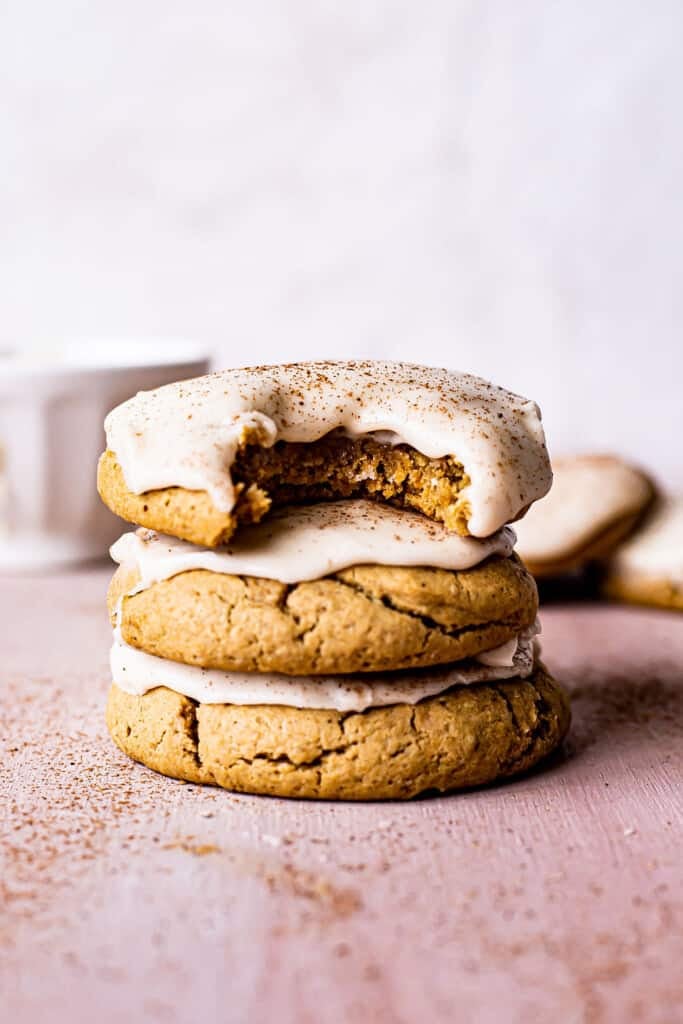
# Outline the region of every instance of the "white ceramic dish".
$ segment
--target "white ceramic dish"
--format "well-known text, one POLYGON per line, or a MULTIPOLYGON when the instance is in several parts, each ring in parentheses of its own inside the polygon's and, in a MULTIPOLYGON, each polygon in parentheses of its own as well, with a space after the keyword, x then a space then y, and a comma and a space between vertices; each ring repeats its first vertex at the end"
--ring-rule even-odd
POLYGON ((197 343, 164 339, 128 339, 69 343, 59 346, 19 351, 0 345, 0 571, 22 571, 61 567, 105 556, 109 546, 122 530, 122 524, 100 503, 95 486, 96 461, 104 446, 103 419, 109 410, 136 392, 207 372, 210 353, 197 343))

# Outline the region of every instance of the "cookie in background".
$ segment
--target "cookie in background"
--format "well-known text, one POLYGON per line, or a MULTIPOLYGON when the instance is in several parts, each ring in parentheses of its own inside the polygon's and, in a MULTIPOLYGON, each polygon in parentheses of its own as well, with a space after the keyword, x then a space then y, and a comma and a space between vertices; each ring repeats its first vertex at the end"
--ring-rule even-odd
POLYGON ((665 497, 656 503, 642 525, 632 537, 616 551, 606 566, 602 586, 604 596, 615 600, 675 610, 683 610, 683 497, 665 497))
POLYGON ((642 470, 613 455, 586 454, 557 459, 553 464, 554 480, 550 493, 531 508, 524 519, 514 525, 518 540, 517 549, 521 558, 537 580, 545 583, 558 580, 573 581, 580 587, 585 584, 589 568, 608 559, 621 543, 632 534, 653 502, 656 493, 654 484, 642 470))

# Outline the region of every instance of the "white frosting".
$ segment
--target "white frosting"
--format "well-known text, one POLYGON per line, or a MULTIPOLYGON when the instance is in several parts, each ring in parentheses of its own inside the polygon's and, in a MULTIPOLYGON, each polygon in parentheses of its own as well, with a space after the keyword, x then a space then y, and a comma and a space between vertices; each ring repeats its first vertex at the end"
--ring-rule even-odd
POLYGON ((203 569, 219 573, 254 576, 278 580, 288 584, 318 579, 347 567, 369 563, 390 566, 429 566, 452 570, 468 569, 494 554, 509 557, 514 545, 514 533, 506 527, 485 540, 448 533, 444 526, 418 514, 367 501, 345 501, 277 510, 265 522, 245 528, 224 548, 209 550, 148 530, 125 533, 111 548, 111 558, 127 568, 134 568, 140 577, 134 593, 188 570, 203 569))
POLYGON ((651 485, 640 471, 613 457, 582 456, 553 462, 554 476, 552 489, 548 495, 531 509, 525 518, 516 524, 517 548, 521 558, 535 564, 557 560, 579 551, 603 531, 621 518, 638 513, 646 504, 651 493, 651 485))
POLYGON ((655 580, 663 579, 678 584, 683 584, 683 498, 664 499, 641 529, 617 551, 611 562, 610 570, 655 580))
MULTIPOLYGON (((479 653, 476 657, 477 661, 486 666, 497 668, 509 667, 514 664, 514 660, 519 648, 519 637, 513 637, 512 639, 501 645, 488 651, 479 653)), ((538 627, 535 627, 535 631, 538 631, 538 627)))
POLYGON ((536 625, 511 642, 468 661, 425 670, 376 674, 296 677, 269 673, 241 673, 202 669, 150 655, 125 644, 116 630, 110 657, 112 677, 117 686, 128 693, 139 696, 157 687, 163 686, 205 704, 272 705, 328 709, 346 712, 400 703, 413 704, 456 686, 528 676, 533 668, 534 636, 539 629, 536 625))
POLYGON ((385 430, 429 457, 436 458, 451 454, 462 463, 471 482, 463 494, 472 509, 468 527, 473 536, 487 537, 548 491, 552 477, 538 408, 534 403, 470 375, 400 363, 384 362, 319 362, 226 371, 140 393, 112 411, 105 421, 108 446, 116 455, 129 489, 136 493, 173 486, 209 492, 216 507, 227 512, 234 506, 235 496, 230 470, 241 442, 249 432, 249 442, 271 447, 276 441, 311 442, 336 429, 354 436, 385 430))

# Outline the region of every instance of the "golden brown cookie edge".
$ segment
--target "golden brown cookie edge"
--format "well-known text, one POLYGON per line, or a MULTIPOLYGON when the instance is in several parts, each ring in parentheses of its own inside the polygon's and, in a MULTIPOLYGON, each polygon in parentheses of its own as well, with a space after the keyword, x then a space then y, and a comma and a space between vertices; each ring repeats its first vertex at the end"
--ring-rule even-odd
POLYGON ((113 452, 106 450, 98 462, 97 483, 98 492, 102 500, 112 512, 128 522, 174 536, 198 545, 212 548, 228 541, 239 523, 256 523, 267 513, 270 503, 266 495, 257 487, 238 487, 237 503, 233 512, 225 513, 217 509, 207 492, 187 490, 179 487, 164 488, 136 494, 128 489, 122 470, 113 452))
POLYGON ((637 574, 631 574, 614 569, 608 571, 601 584, 602 593, 610 600, 648 607, 674 611, 683 611, 683 587, 674 581, 663 578, 648 577, 637 574))

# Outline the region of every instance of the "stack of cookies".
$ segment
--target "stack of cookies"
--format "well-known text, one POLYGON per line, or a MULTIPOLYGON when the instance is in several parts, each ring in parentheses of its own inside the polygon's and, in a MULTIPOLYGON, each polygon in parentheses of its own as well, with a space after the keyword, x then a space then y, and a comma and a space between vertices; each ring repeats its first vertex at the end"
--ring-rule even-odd
POLYGON ((325 362, 226 371, 139 394, 113 411, 106 420, 108 446, 99 467, 99 493, 111 509, 140 528, 123 536, 111 550, 119 565, 108 594, 115 635, 107 722, 114 741, 131 757, 166 775, 241 791, 286 796, 355 799, 399 798, 478 785, 527 770, 559 745, 570 723, 566 697, 537 659, 536 584, 513 552, 514 534, 508 526, 549 489, 552 477, 536 404, 468 375, 398 363, 325 362))

